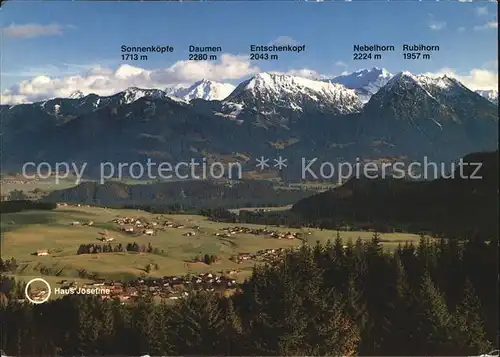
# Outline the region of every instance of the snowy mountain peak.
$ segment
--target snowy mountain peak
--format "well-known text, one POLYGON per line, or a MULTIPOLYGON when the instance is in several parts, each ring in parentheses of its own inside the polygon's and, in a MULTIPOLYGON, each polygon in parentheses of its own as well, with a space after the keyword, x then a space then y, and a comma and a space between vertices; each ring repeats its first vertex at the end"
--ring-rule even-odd
POLYGON ((231 95, 231 98, 245 91, 263 91, 263 90, 277 93, 278 92, 291 92, 295 90, 307 92, 319 92, 335 94, 345 93, 354 94, 353 91, 339 84, 315 80, 308 79, 301 77, 275 73, 269 73, 266 72, 258 74, 246 81, 240 84, 231 95))
POLYGON ((383 68, 374 67, 375 70, 379 70, 381 74, 382 75, 386 77, 392 77, 392 75, 387 69, 383 68))
POLYGON ((436 87, 445 90, 455 85, 455 83, 445 76, 441 77, 429 77, 422 75, 420 75, 415 77, 418 84, 427 89, 427 88, 432 87, 436 87))
POLYGON ((408 89, 416 85, 420 85, 418 77, 407 71, 402 71, 393 76, 387 83, 383 88, 387 91, 387 90, 391 90, 395 88, 399 88, 408 89))
POLYGON ((194 83, 195 84, 208 84, 217 83, 210 80, 204 78, 202 79, 201 80, 194 83))
POLYGON ((394 76, 394 79, 399 80, 403 79, 404 80, 408 80, 418 81, 417 76, 414 75, 410 72, 405 70, 398 73, 394 76))
POLYGON ((358 70, 348 75, 344 75, 344 77, 350 76, 363 77, 367 76, 367 75, 372 77, 385 76, 392 77, 392 75, 387 69, 383 68, 375 67, 370 68, 372 69, 364 69, 358 70))
POLYGON ((386 115, 394 115, 398 118, 415 119, 424 116, 430 118, 440 127, 440 121, 447 120, 456 121, 459 114, 467 118, 474 118, 477 114, 475 105, 488 107, 487 103, 476 94, 466 87, 458 80, 449 76, 419 75, 414 75, 409 72, 405 71, 397 74, 371 98, 365 109, 377 111, 384 107, 387 111, 386 115))
POLYGON ((279 74, 263 72, 257 74, 248 80, 243 82, 237 87, 235 91, 237 90, 241 91, 246 90, 251 90, 255 88, 268 88, 270 89, 275 86, 276 79, 278 81, 279 74))
POLYGON ((392 76, 392 74, 385 68, 374 67, 370 69, 364 69, 353 72, 353 73, 341 75, 327 81, 340 84, 348 88, 355 90, 362 102, 366 103, 372 95, 376 93, 380 88, 387 84, 392 76))
POLYGON ((70 94, 68 98, 73 99, 80 99, 84 97, 85 96, 83 92, 79 90, 77 90, 70 94))
POLYGON ((354 90, 349 89, 339 84, 331 83, 326 81, 306 79, 306 78, 275 73, 260 73, 249 79, 241 83, 231 94, 225 101, 243 104, 248 107, 255 108, 271 105, 277 107, 291 109, 295 111, 302 111, 306 107, 312 107, 326 109, 343 114, 357 112, 361 107, 361 103, 354 90))
POLYGON ((231 84, 227 83, 221 83, 205 79, 196 82, 190 86, 179 86, 174 89, 167 89, 168 95, 179 98, 184 100, 189 101, 193 99, 216 100, 222 100, 231 94, 235 87, 231 84))
POLYGON ((120 97, 120 104, 129 104, 143 97, 163 98, 167 95, 164 91, 157 89, 143 89, 135 87, 130 87, 125 90, 116 94, 112 97, 120 97))
POLYGON ((396 83, 400 84, 405 83, 407 87, 411 83, 417 85, 427 91, 432 92, 436 91, 440 91, 449 95, 461 90, 468 90, 464 85, 454 78, 445 75, 440 77, 423 75, 414 75, 407 71, 405 71, 395 76, 389 81, 388 85, 396 83))

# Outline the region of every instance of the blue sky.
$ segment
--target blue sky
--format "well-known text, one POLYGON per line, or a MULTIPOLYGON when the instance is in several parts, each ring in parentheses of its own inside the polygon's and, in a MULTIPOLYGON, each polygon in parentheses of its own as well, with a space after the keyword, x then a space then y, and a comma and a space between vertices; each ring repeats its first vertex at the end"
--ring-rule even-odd
MULTIPOLYGON (((486 74, 478 71, 497 72, 497 2, 379 2, 372 1, 332 2, 194 2, 172 3, 148 2, 33 2, 13 1, 5 4, 1 9, 2 45, 2 94, 18 95, 31 89, 18 87, 21 82, 28 83, 37 77, 46 76, 60 81, 49 85, 67 86, 64 77, 79 75, 84 79, 93 68, 101 67, 109 71, 98 72, 103 79, 125 63, 146 70, 152 85, 188 82, 195 78, 197 73, 205 77, 209 67, 215 80, 236 83, 257 71, 275 71, 286 72, 308 69, 325 76, 339 75, 343 72, 375 66, 383 67, 394 73, 404 70, 419 73, 450 71, 470 82, 486 74), (266 44, 280 37, 306 45, 306 51, 299 54, 281 54, 279 61, 248 61, 249 44, 266 44), (224 67, 216 62, 209 65, 177 63, 188 59, 188 48, 190 44, 205 46, 223 46, 223 53, 230 54, 224 67), (120 50, 121 45, 139 46, 172 45, 176 52, 168 54, 149 54, 147 61, 122 62, 120 50), (391 44, 396 46, 396 52, 383 54, 383 59, 376 61, 357 61, 353 59, 353 44, 391 44), (402 43, 439 45, 442 50, 433 54, 431 60, 404 60, 399 49, 402 43), (156 76, 147 71, 167 70, 156 76)), ((91 84, 78 84, 73 89, 91 84)))

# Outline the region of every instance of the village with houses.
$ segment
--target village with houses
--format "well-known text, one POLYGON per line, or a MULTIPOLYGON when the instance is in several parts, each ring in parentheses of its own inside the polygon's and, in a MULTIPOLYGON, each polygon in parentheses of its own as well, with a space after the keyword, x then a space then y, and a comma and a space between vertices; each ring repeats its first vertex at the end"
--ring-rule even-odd
MULTIPOLYGON (((91 274, 83 276, 79 274, 80 278, 85 278, 92 281, 85 283, 70 279, 60 281, 60 289, 76 288, 87 289, 99 288, 110 293, 101 295, 103 299, 116 299, 124 303, 135 299, 145 294, 164 299, 175 300, 187 295, 191 289, 196 289, 223 292, 238 289, 238 279, 241 269, 221 270, 217 273, 211 272, 188 274, 176 276, 165 276, 161 278, 154 278, 143 273, 140 278, 133 280, 108 280, 97 274, 91 274)), ((159 215, 154 217, 117 215, 106 224, 112 223, 115 227, 98 231, 98 235, 95 239, 103 242, 102 249, 79 249, 79 254, 105 253, 131 251, 141 253, 159 253, 157 248, 153 249, 149 241, 149 248, 140 248, 136 251, 119 242, 122 236, 135 237, 147 236, 152 238, 162 232, 172 229, 183 229, 179 235, 187 237, 194 237, 201 236, 202 239, 211 235, 223 240, 241 235, 251 235, 260 236, 267 239, 302 240, 302 234, 298 232, 287 232, 263 227, 233 226, 217 228, 218 232, 209 232, 197 225, 177 222, 167 215, 159 215), (113 232, 121 232, 113 236, 113 232)), ((237 264, 247 263, 242 269, 251 269, 251 264, 273 264, 279 261, 289 248, 275 248, 261 249, 255 252, 237 252, 223 258, 237 264)), ((201 256, 193 258, 191 262, 185 262, 186 270, 191 272, 190 264, 213 264, 220 259, 212 255, 209 262, 201 256)), ((68 222, 71 227, 90 227, 97 228, 93 220, 75 221, 68 222)), ((56 252, 50 249, 39 249, 32 255, 43 256, 49 256, 56 252)), ((64 207, 69 205, 62 203, 57 207, 64 207)), ((86 246, 96 246, 96 244, 89 244, 86 246)), ((145 269, 149 275, 150 269, 145 269)), ((36 290, 33 296, 38 296, 36 290)), ((83 205, 77 207, 89 207, 83 205)))
MULTIPOLYGON (((188 274, 180 276, 165 276, 161 278, 155 278, 143 277, 132 280, 115 280, 97 279, 93 282, 82 284, 75 280, 65 279, 59 281, 59 288, 65 290, 72 288, 79 289, 93 289, 97 288, 101 291, 109 291, 109 293, 101 294, 102 299, 109 299, 118 300, 123 303, 132 302, 141 296, 148 295, 163 299, 176 300, 188 295, 190 290, 198 290, 215 291, 222 294, 238 289, 237 277, 241 270, 238 269, 234 270, 223 270, 218 273, 212 273, 188 274)), ((267 249, 261 250, 255 253, 240 253, 230 259, 238 263, 247 262, 258 262, 272 264, 277 262, 287 250, 283 248, 277 249, 267 249)), ((42 300, 47 294, 43 291, 32 290, 31 295, 33 300, 42 300)))
MULTIPOLYGON (((160 299, 175 300, 188 296, 190 291, 199 291, 201 290, 212 291, 223 294, 229 291, 234 291, 238 289, 238 284, 233 276, 237 275, 238 271, 223 271, 219 274, 213 273, 207 273, 179 276, 165 276, 161 278, 138 278, 134 280, 123 281, 119 280, 115 281, 111 280, 99 279, 93 282, 84 284, 74 281, 64 279, 58 282, 57 287, 53 287, 57 297, 57 291, 75 291, 79 290, 94 291, 103 299, 116 300, 124 304, 133 302, 142 296, 149 296, 160 299)), ((40 301, 45 299, 48 293, 46 289, 31 289, 30 294, 30 298, 35 301, 40 301)))
MULTIPOLYGON (((221 294, 238 290, 238 285, 237 278, 241 270, 237 269, 235 270, 223 270, 218 273, 212 273, 188 274, 180 276, 165 276, 161 278, 155 278, 143 277, 132 280, 115 280, 97 279, 93 282, 82 284, 75 280, 65 279, 59 281, 59 289, 66 290, 71 288, 78 289, 96 289, 109 292, 101 294, 101 298, 106 299, 118 300, 122 303, 132 302, 136 300, 141 296, 149 295, 156 298, 172 300, 177 300, 186 296, 193 290, 199 290, 214 291, 221 294)), ((229 259, 237 263, 249 262, 273 264, 279 261, 288 249, 282 248, 276 249, 264 249, 254 253, 241 252, 229 259)), ((47 292, 34 290, 30 294, 33 300, 43 300, 47 292)))

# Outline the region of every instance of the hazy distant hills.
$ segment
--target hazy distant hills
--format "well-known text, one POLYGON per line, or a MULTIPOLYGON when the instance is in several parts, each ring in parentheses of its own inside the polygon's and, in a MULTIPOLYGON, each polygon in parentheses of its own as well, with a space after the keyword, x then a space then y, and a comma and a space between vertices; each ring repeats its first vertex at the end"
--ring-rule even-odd
POLYGON ((76 93, 69 98, 58 98, 36 103, 0 107, 3 148, 2 161, 4 168, 19 168, 25 161, 65 161, 88 162, 91 167, 103 161, 145 162, 149 157, 156 162, 166 161, 173 162, 208 157, 214 160, 239 160, 254 170, 255 157, 281 155, 289 159, 289 169, 300 171, 301 157, 318 157, 330 161, 400 157, 422 159, 422 154, 437 160, 451 160, 473 151, 492 150, 498 148, 498 106, 451 78, 431 78, 404 72, 392 76, 385 70, 374 69, 331 80, 313 80, 273 73, 261 73, 234 87, 203 80, 188 88, 169 90, 131 88, 108 97, 76 93), (367 103, 360 97, 360 92, 371 95, 367 103))

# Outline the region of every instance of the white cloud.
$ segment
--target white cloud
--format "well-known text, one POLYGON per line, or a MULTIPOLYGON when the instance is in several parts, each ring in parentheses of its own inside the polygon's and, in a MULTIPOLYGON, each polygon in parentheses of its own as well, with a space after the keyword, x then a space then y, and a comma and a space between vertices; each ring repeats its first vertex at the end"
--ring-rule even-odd
POLYGON ((489 14, 489 11, 487 6, 481 6, 477 8, 476 9, 476 14, 479 16, 484 16, 489 14))
POLYGON ((445 75, 451 78, 455 78, 467 87, 472 90, 485 89, 483 90, 492 89, 498 89, 498 70, 490 70, 486 68, 477 68, 473 69, 467 73, 462 74, 451 68, 444 68, 436 72, 423 74, 433 77, 441 77, 445 75))
POLYGON ((478 25, 473 27, 473 28, 475 31, 479 31, 491 29, 497 29, 498 27, 498 22, 496 21, 490 21, 482 25, 478 25))
POLYGON ((58 65, 50 64, 45 66, 39 67, 35 67, 25 68, 18 70, 14 70, 7 72, 2 72, 2 76, 7 77, 27 77, 31 78, 39 76, 43 76, 58 77, 63 76, 76 75, 84 71, 89 71, 93 69, 98 68, 104 65, 111 65, 116 64, 117 60, 101 60, 95 63, 87 64, 81 64, 63 63, 58 65))
POLYGON ((304 68, 302 69, 292 69, 286 72, 273 72, 276 73, 284 74, 288 75, 300 77, 312 79, 316 79, 322 77, 320 73, 316 71, 311 69, 304 68))
POLYGON ((170 86, 180 84, 191 84, 195 81, 202 79, 221 81, 236 80, 260 71, 258 67, 252 65, 246 56, 237 56, 223 53, 218 63, 206 61, 180 61, 167 68, 149 70, 125 64, 119 66, 116 70, 96 66, 85 73, 67 76, 57 76, 39 75, 31 79, 22 81, 18 84, 1 93, 0 102, 8 104, 14 104, 38 101, 56 97, 66 97, 78 90, 85 94, 94 93, 101 95, 111 95, 130 87, 156 88, 163 89, 170 86))
MULTIPOLYGON (((223 82, 233 80, 240 80, 253 74, 260 72, 259 68, 252 65, 247 56, 240 56, 225 54, 220 57, 220 62, 188 61, 180 61, 167 68, 155 69, 146 69, 124 64, 115 69, 110 67, 75 65, 86 69, 85 73, 68 75, 37 75, 1 92, 0 99, 1 104, 13 104, 34 102, 56 97, 66 97, 78 90, 85 94, 94 93, 105 96, 114 94, 129 87, 156 88, 162 89, 178 85, 188 85, 203 78, 223 82)), ((457 79, 472 90, 481 89, 498 89, 498 61, 490 61, 482 68, 477 68, 465 73, 460 73, 451 68, 444 68, 436 72, 425 74, 431 76, 441 76, 445 75, 457 79)), ((294 69, 279 73, 313 79, 318 78, 332 78, 333 76, 324 75, 310 68, 294 69)), ((341 62, 335 63, 340 66, 341 62)), ((344 70, 343 74, 348 74, 344 70)))
POLYGON ((429 21, 428 27, 432 30, 438 31, 444 29, 446 26, 446 22, 442 21, 431 21, 430 23, 429 21))
POLYGON ((464 27, 460 27, 456 30, 459 32, 465 32, 466 30, 466 28, 464 27))
POLYGON ((72 25, 63 25, 55 23, 46 25, 32 23, 28 24, 20 25, 12 24, 9 26, 1 28, 1 32, 3 36, 15 38, 32 38, 44 36, 56 36, 61 35, 65 29, 73 29, 76 27, 72 25))
POLYGON ((348 67, 348 65, 344 62, 340 61, 336 61, 338 62, 335 62, 335 66, 342 67, 348 67))
POLYGON ((296 45, 299 43, 291 37, 289 36, 279 36, 279 37, 269 42, 269 45, 276 45, 280 46, 291 45, 296 45))

